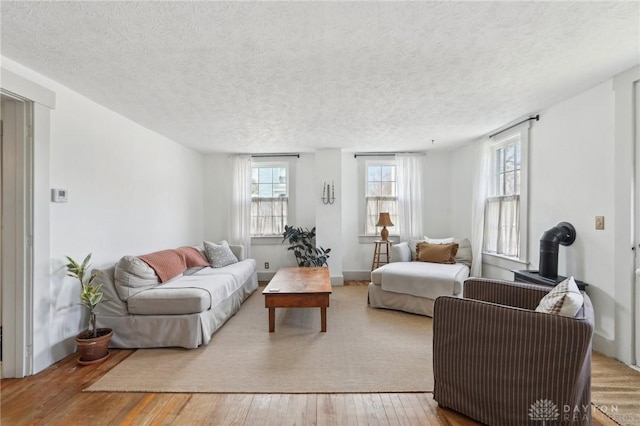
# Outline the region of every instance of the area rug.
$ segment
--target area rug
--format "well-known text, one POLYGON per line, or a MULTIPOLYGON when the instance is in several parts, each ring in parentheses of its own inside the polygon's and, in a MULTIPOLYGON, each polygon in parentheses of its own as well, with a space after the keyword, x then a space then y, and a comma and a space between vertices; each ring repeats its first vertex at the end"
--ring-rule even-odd
POLYGON ((429 317, 367 307, 367 286, 341 286, 333 288, 327 315, 327 333, 320 332, 320 309, 276 309, 276 327, 274 333, 268 333, 268 311, 264 306, 264 297, 259 289, 243 304, 238 313, 216 332, 208 345, 197 349, 166 348, 137 350, 86 390, 90 391, 221 393, 317 393, 424 392, 433 390, 432 353, 432 323, 429 317))
POLYGON ((591 394, 592 404, 609 417, 621 425, 635 426, 640 425, 640 372, 616 360, 594 352, 592 359, 592 377, 591 394))

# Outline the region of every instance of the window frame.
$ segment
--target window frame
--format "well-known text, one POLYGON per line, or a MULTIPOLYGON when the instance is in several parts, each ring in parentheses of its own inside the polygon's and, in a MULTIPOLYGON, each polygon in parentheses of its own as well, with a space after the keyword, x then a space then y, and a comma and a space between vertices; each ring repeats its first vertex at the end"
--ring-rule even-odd
MULTIPOLYGON (((287 200, 287 217, 286 224, 295 223, 295 219, 294 215, 295 211, 295 178, 295 162, 287 158, 268 157, 264 158, 258 157, 252 157, 251 162, 252 174, 254 167, 272 168, 281 167, 286 168, 287 180, 286 184, 287 200)), ((271 241, 277 239, 278 241, 282 239, 282 234, 251 234, 252 243, 271 243, 271 241)), ((253 202, 253 195, 252 197, 252 204, 253 202)))
POLYGON ((529 130, 531 126, 531 122, 527 122, 513 128, 500 133, 494 137, 490 143, 491 155, 489 171, 490 175, 489 188, 487 199, 496 197, 497 181, 497 151, 511 144, 514 138, 519 137, 520 141, 520 169, 519 234, 518 257, 507 256, 495 253, 491 253, 484 251, 485 244, 483 240, 483 262, 493 266, 497 266, 506 269, 517 269, 529 264, 528 247, 529 234, 528 205, 529 196, 528 192, 529 186, 529 130))
MULTIPOLYGON (((376 238, 380 236, 379 228, 375 227, 376 231, 372 233, 367 233, 368 212, 367 208, 368 190, 368 186, 369 182, 368 177, 368 171, 370 166, 392 166, 395 170, 395 180, 393 181, 395 185, 395 200, 393 200, 396 204, 396 215, 393 217, 397 220, 398 209, 397 180, 397 165, 394 157, 379 157, 366 160, 362 162, 361 182, 362 188, 360 200, 361 200, 360 217, 361 224, 360 228, 362 233, 361 237, 376 238)), ((391 233, 392 227, 390 230, 390 235, 397 236, 397 232, 391 233)))

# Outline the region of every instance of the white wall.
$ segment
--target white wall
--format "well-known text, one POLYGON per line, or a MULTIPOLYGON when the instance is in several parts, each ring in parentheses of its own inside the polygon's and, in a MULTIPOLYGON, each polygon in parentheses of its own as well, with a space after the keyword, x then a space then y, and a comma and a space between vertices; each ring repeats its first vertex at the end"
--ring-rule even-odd
POLYGON ((451 216, 453 212, 452 203, 452 188, 455 182, 451 179, 452 159, 452 153, 449 151, 428 151, 425 157, 424 168, 424 180, 423 184, 424 192, 423 228, 425 236, 432 238, 444 238, 452 236, 470 238, 470 233, 465 233, 467 229, 459 229, 452 227, 452 223, 451 216))
POLYGON ((614 126, 614 95, 611 80, 543 111, 539 122, 533 124, 531 131, 530 156, 530 227, 529 250, 532 269, 537 269, 539 264, 539 239, 544 231, 563 221, 573 224, 577 234, 576 240, 571 246, 561 247, 559 258, 559 275, 572 275, 590 285, 587 291, 594 303, 596 320, 596 333, 607 341, 613 339, 615 331, 614 320, 615 310, 614 273, 614 193, 615 149, 614 126), (595 219, 597 215, 605 216, 605 230, 595 230, 595 219))
MULTIPOLYGON (((34 371, 39 371, 76 350, 73 336, 86 326, 86 314, 78 303, 79 285, 65 275, 65 254, 77 259, 93 252, 93 266, 98 268, 112 265, 124 254, 139 254, 201 241, 203 233, 202 155, 175 143, 103 107, 73 91, 12 61, 3 58, 3 67, 26 79, 52 90, 56 95, 56 109, 51 111, 48 179, 51 187, 68 189, 69 203, 57 204, 42 199, 44 194, 36 193, 36 216, 44 209, 49 209, 49 235, 45 238, 34 237, 35 251, 41 241, 50 240, 50 282, 34 282, 34 371)), ((35 187, 40 184, 37 169, 35 187)))
MULTIPOLYGON (((576 241, 570 246, 560 248, 559 263, 559 275, 572 276, 589 284, 587 292, 593 301, 596 319, 594 349, 621 358, 616 344, 616 311, 621 301, 616 299, 615 240, 616 219, 615 186, 616 167, 615 154, 617 148, 614 129, 615 113, 612 79, 555 105, 541 112, 539 122, 532 123, 530 136, 529 195, 529 233, 528 244, 530 269, 537 270, 539 261, 539 239, 544 231, 563 221, 573 223, 577 233, 576 241), (595 230, 595 216, 605 216, 605 230, 595 230)), ((452 179, 452 227, 471 226, 471 203, 473 163, 473 148, 465 147, 453 152, 452 171, 457 177, 452 179)), ((483 276, 513 279, 511 271, 488 267, 484 264, 483 276)))
POLYGON ((450 226, 452 231, 456 236, 465 237, 471 240, 472 225, 471 220, 473 189, 473 183, 472 179, 475 165, 474 150, 472 146, 468 145, 451 152, 450 179, 450 195, 451 203, 450 226))

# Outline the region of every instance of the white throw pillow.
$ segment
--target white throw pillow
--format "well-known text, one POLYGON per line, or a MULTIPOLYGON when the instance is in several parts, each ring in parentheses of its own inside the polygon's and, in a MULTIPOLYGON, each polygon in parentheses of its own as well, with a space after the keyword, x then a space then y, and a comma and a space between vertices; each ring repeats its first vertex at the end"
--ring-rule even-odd
POLYGON ((239 262, 237 258, 233 253, 230 248, 227 241, 223 240, 218 244, 206 241, 204 241, 204 247, 206 256, 212 268, 219 268, 239 262))
POLYGON ((584 299, 573 277, 569 277, 557 285, 545 296, 541 299, 535 312, 542 312, 552 314, 557 314, 569 317, 574 317, 578 312, 584 303, 584 299))
POLYGON ((456 259, 456 263, 460 263, 464 264, 470 268, 472 264, 472 253, 471 244, 469 240, 465 238, 455 238, 454 242, 458 243, 459 247, 455 259, 456 259))
POLYGON ((449 244, 454 242, 454 237, 445 238, 437 239, 431 238, 424 236, 424 241, 430 244, 449 244))

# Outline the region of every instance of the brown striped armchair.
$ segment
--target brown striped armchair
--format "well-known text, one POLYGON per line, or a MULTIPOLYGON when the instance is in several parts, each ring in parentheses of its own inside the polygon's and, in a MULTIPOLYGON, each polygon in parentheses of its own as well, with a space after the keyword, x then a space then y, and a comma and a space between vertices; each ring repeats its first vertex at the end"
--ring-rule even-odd
POLYGON ((444 296, 436 298, 433 319, 433 334, 434 398, 440 406, 452 409, 483 423, 491 425, 560 424, 583 425, 591 422, 590 392, 591 372, 591 352, 594 318, 593 308, 589 297, 584 293, 584 305, 574 318, 534 311, 540 300, 550 289, 544 286, 506 281, 471 278, 465 281, 463 298, 444 296))

